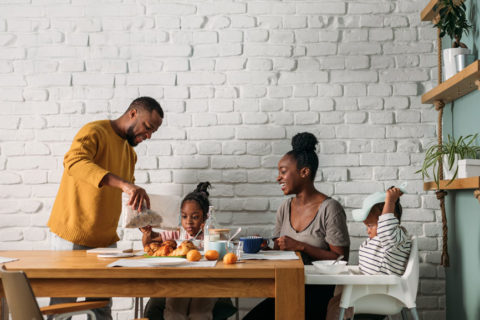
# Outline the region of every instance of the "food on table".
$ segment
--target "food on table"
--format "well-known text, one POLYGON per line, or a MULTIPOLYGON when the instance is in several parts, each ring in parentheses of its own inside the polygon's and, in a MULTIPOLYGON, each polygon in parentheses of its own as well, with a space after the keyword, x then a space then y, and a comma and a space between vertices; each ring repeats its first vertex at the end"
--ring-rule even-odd
POLYGON ((186 257, 188 261, 199 261, 201 259, 201 255, 199 251, 195 249, 191 249, 187 254, 186 257))
POLYGON ((155 250, 154 256, 169 256, 175 249, 171 246, 168 244, 163 244, 156 252, 155 250))
POLYGON ((223 263, 226 264, 235 264, 237 261, 237 256, 233 253, 228 253, 224 256, 223 261, 223 263))
POLYGON ((153 242, 149 244, 150 250, 156 251, 157 250, 162 246, 162 243, 160 242, 153 242))
POLYGON ((175 240, 166 240, 161 244, 166 244, 170 246, 174 249, 178 248, 177 247, 177 244, 175 240))
POLYGON ((214 250, 208 250, 205 254, 205 258, 208 260, 217 260, 219 258, 219 254, 218 251, 214 250))
POLYGON ((172 252, 171 251, 170 256, 183 256, 187 255, 189 251, 192 251, 187 247, 182 247, 180 246, 172 252))
POLYGON ((161 242, 153 242, 148 245, 144 246, 144 251, 150 256, 159 256, 163 257, 168 256, 186 256, 189 251, 197 249, 192 242, 187 240, 182 242, 178 247, 174 240, 168 240, 161 242))
POLYGON ((183 241, 180 245, 180 247, 185 247, 191 249, 189 250, 193 249, 196 249, 195 245, 190 241, 187 240, 183 241))

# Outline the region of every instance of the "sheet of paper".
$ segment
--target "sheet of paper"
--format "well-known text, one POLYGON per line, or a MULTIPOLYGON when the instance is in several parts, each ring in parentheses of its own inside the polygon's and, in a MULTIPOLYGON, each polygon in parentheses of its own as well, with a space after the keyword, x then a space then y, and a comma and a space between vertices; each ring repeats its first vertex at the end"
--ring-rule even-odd
POLYGON ((0 264, 5 263, 6 263, 18 260, 18 258, 12 258, 4 257, 0 257, 0 264))
MULTIPOLYGON (((139 259, 119 259, 106 266, 109 267, 152 267, 152 266, 139 259)), ((217 261, 199 260, 201 261, 193 262, 187 261, 187 263, 180 265, 172 266, 168 266, 171 267, 183 267, 181 268, 188 267, 215 267, 217 261)), ((150 258, 152 259, 156 259, 157 258, 150 258)), ((157 259, 162 259, 163 258, 159 258, 157 259)))
POLYGON ((106 254, 125 253, 129 253, 133 252, 133 249, 129 249, 113 248, 104 247, 100 247, 98 248, 97 248, 86 250, 87 253, 102 254, 106 254))
POLYGON ((271 251, 261 251, 257 253, 254 254, 242 253, 240 260, 295 260, 299 259, 297 255, 296 255, 294 251, 269 250, 271 251))
POLYGON ((191 262, 190 261, 183 265, 179 265, 178 267, 183 267, 181 268, 190 267, 215 267, 217 261, 199 260, 201 261, 191 262))

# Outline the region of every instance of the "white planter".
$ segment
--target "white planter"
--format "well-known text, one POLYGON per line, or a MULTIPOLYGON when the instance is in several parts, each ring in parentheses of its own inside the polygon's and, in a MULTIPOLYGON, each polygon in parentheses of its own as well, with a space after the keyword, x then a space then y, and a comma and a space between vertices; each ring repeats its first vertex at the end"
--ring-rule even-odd
POLYGON ((480 159, 464 159, 462 160, 458 160, 458 178, 465 178, 477 176, 480 176, 480 159))
POLYGON ((480 176, 480 159, 466 159, 458 160, 456 159, 452 167, 452 170, 448 170, 448 166, 445 155, 443 159, 444 179, 448 180, 452 179, 458 164, 458 170, 456 178, 465 178, 477 176, 480 176))
POLYGON ((447 49, 443 49, 442 53, 443 57, 443 72, 444 80, 446 80, 455 75, 459 70, 456 57, 458 55, 466 55, 470 54, 470 50, 467 48, 449 48, 447 49))
MULTIPOLYGON (((445 180, 449 180, 452 179, 455 173, 456 167, 457 169, 458 159, 458 155, 455 155, 455 160, 451 170, 449 170, 447 156, 444 155, 443 158, 443 168, 444 178, 445 180)), ((457 179, 458 177, 458 172, 457 174, 457 179)))

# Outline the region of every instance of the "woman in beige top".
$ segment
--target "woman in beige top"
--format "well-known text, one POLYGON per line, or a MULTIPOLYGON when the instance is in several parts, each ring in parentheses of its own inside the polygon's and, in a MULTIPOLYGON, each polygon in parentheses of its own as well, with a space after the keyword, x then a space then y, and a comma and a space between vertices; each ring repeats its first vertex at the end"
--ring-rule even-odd
MULTIPOLYGON (((285 195, 296 195, 284 201, 277 212, 274 234, 274 249, 299 251, 305 264, 311 264, 311 261, 336 259, 339 255, 344 255, 344 259, 348 260, 350 241, 346 221, 346 215, 341 205, 335 200, 320 192, 315 188, 314 181, 318 166, 318 158, 315 151, 317 140, 313 134, 306 132, 295 135, 292 139, 292 145, 293 149, 283 156, 278 164, 279 175, 277 181, 285 195)), ((305 299, 306 311, 306 319, 325 319, 328 301, 333 296, 334 286, 312 286, 306 285, 305 299)), ((268 298, 258 305, 245 316, 243 320, 256 319, 274 319, 274 299, 268 298)))

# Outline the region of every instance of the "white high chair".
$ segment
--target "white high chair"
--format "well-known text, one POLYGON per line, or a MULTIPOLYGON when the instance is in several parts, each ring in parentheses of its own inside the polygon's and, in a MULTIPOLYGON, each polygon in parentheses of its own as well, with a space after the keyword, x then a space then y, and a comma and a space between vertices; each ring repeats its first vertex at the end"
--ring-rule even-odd
POLYGON ((333 275, 319 274, 313 266, 309 265, 305 266, 305 284, 332 285, 342 285, 343 289, 340 304, 340 313, 339 320, 343 320, 345 310, 350 307, 354 307, 354 313, 358 314, 362 313, 388 315, 396 314, 402 311, 402 318, 406 320, 407 318, 404 308, 410 309, 414 320, 419 319, 416 309, 416 297, 419 279, 419 269, 418 246, 416 237, 413 237, 410 256, 404 273, 401 277, 394 275, 365 275, 360 273, 358 266, 348 266, 349 274, 337 274, 333 275))
MULTIPOLYGON (((345 310, 350 307, 354 307, 354 313, 363 313, 389 315, 397 314, 402 311, 402 318, 406 320, 407 318, 404 308, 410 309, 414 320, 419 319, 416 309, 416 300, 419 278, 419 269, 418 246, 416 237, 413 237, 410 256, 404 273, 396 284, 385 284, 374 282, 360 285, 356 284, 348 284, 344 285, 340 302, 340 314, 339 319, 343 320, 345 310)), ((365 277, 360 274, 359 277, 365 277)))

